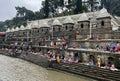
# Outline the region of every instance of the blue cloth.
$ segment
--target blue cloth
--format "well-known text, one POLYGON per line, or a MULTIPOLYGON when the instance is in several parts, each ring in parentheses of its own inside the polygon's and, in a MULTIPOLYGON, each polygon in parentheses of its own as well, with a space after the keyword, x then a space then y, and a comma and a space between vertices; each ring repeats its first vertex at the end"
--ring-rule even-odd
POLYGON ((115 44, 111 44, 111 47, 114 51, 115 47, 115 44))

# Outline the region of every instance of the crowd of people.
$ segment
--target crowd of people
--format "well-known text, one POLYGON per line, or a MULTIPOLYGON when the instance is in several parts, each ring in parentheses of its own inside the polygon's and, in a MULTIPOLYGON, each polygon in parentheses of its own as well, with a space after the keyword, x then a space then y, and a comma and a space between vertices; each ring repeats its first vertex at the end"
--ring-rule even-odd
POLYGON ((103 45, 96 44, 96 50, 101 51, 108 51, 113 53, 116 52, 120 52, 120 44, 118 43, 106 43, 103 47, 103 45))
MULTIPOLYGON (((16 55, 17 53, 21 53, 21 52, 26 50, 26 52, 27 54, 30 53, 37 55, 42 55, 49 59, 53 59, 58 63, 62 62, 66 62, 71 64, 74 63, 78 63, 83 61, 81 60, 79 55, 76 51, 74 54, 70 54, 70 53, 66 55, 67 54, 63 53, 60 51, 61 49, 65 49, 69 48, 68 42, 62 40, 62 42, 56 42, 56 44, 52 41, 50 46, 54 48, 54 47, 58 46, 59 47, 60 45, 60 50, 59 50, 55 51, 56 50, 50 51, 49 49, 46 53, 41 50, 36 52, 31 46, 27 46, 27 47, 26 49, 20 48, 21 49, 14 48, 12 49, 2 48, 2 50, 9 50, 13 53, 10 54, 16 55), (28 50, 29 52, 27 52, 28 50)), ((101 46, 97 44, 96 46, 96 50, 100 50, 109 51, 113 53, 115 52, 119 52, 120 50, 120 44, 118 43, 107 43, 103 46, 101 46)), ((89 65, 93 65, 99 67, 101 67, 101 57, 97 57, 97 61, 94 65, 92 61, 89 61, 89 65)), ((107 64, 105 67, 107 70, 109 66, 109 69, 114 70, 118 70, 116 69, 115 68, 114 64, 112 64, 108 66, 107 64)), ((20 45, 17 41, 14 45, 16 46, 19 45, 25 46, 25 45, 24 43, 20 43, 20 45)), ((77 48, 74 44, 70 46, 70 47, 74 49, 77 48)))

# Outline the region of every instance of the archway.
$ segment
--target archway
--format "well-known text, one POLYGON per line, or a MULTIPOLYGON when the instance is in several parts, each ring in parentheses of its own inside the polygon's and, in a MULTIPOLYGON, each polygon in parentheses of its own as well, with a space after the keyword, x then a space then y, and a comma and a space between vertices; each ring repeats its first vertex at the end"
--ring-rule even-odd
POLYGON ((112 66, 110 65, 114 64, 114 58, 112 57, 108 57, 108 65, 112 66))
POLYGON ((93 55, 89 55, 89 62, 93 63, 93 64, 97 63, 95 61, 95 56, 93 55))

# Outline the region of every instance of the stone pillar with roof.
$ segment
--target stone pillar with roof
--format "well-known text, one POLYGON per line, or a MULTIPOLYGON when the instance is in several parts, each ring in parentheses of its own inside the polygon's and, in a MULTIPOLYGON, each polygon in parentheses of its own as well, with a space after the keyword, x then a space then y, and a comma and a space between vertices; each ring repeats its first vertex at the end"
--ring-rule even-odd
POLYGON ((19 34, 19 27, 16 27, 14 30, 15 35, 14 36, 16 40, 18 40, 19 34))
POLYGON ((39 31, 38 33, 39 29, 39 21, 37 19, 36 21, 32 21, 31 24, 32 25, 31 28, 31 38, 32 40, 31 41, 34 46, 35 43, 35 41, 36 43, 38 39, 38 35, 39 31))
POLYGON ((69 15, 67 18, 66 16, 66 18, 63 22, 64 34, 64 35, 68 37, 68 38, 66 39, 73 38, 74 32, 74 24, 75 24, 73 20, 69 15), (70 37, 71 36, 73 37, 70 37))
POLYGON ((57 19, 54 19, 53 23, 52 24, 52 30, 54 31, 52 31, 54 35, 58 37, 61 37, 63 29, 61 22, 57 19), (56 34, 54 34, 54 33, 55 33, 56 34))
POLYGON ((111 25, 111 16, 110 15, 104 7, 103 10, 102 8, 98 14, 97 19, 97 30, 100 30, 98 31, 99 33, 99 37, 102 37, 104 39, 110 39, 111 37, 112 26, 111 25))
POLYGON ((78 30, 81 38, 84 39, 89 38, 90 26, 90 22, 88 17, 86 13, 82 13, 79 18, 77 22, 78 22, 78 27, 79 25, 78 30), (86 31, 87 31, 87 32, 86 33, 86 31))
POLYGON ((40 37, 45 37, 49 35, 50 25, 49 26, 47 21, 41 21, 40 29, 41 35, 40 37))

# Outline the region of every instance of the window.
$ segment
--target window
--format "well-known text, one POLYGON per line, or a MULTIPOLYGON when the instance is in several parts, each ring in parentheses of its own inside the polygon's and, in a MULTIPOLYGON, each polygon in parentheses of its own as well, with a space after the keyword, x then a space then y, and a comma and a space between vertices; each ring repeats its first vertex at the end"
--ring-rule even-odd
POLYGON ((53 31, 55 31, 55 28, 53 26, 53 31))
POLYGON ((59 32, 60 31, 60 27, 58 27, 59 32))
POLYGON ((39 29, 37 32, 39 33, 39 29))
POLYGON ((31 31, 28 32, 31 34, 31 31))
POLYGON ((68 26, 65 26, 66 31, 68 28, 68 26))
POLYGON ((43 29, 42 27, 42 31, 43 33, 43 29))
POLYGON ((25 35, 25 32, 23 32, 23 35, 25 35))
POLYGON ((72 31, 74 27, 72 25, 71 27, 72 31))
POLYGON ((104 21, 102 21, 101 24, 101 26, 104 26, 104 21))
POLYGON ((48 28, 47 31, 48 33, 48 28))
POLYGON ((81 28, 84 28, 84 24, 81 24, 81 28))

